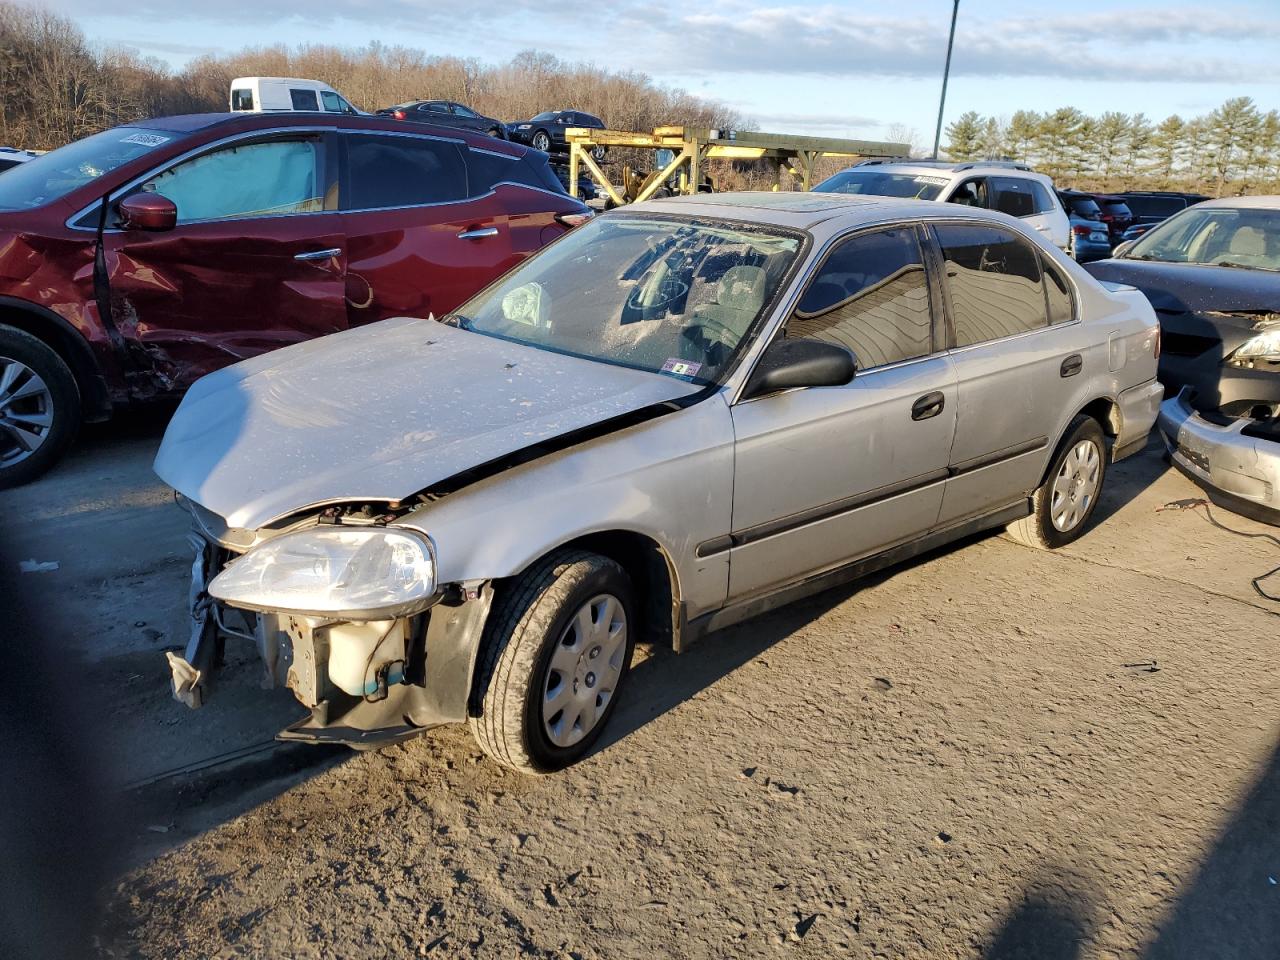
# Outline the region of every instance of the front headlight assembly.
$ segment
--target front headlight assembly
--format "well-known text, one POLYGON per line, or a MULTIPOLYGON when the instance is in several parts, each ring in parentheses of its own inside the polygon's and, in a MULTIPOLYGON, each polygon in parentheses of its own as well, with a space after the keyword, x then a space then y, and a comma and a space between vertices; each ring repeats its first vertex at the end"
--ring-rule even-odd
POLYGON ((234 607, 365 621, 393 619, 417 613, 431 604, 436 593, 436 566, 431 543, 426 537, 403 528, 340 526, 317 526, 285 534, 259 544, 228 565, 209 585, 208 593, 234 607))
POLYGON ((1256 334, 1231 353, 1231 361, 1243 365, 1251 365, 1251 361, 1263 360, 1275 363, 1280 361, 1280 323, 1265 322, 1255 325, 1256 334))

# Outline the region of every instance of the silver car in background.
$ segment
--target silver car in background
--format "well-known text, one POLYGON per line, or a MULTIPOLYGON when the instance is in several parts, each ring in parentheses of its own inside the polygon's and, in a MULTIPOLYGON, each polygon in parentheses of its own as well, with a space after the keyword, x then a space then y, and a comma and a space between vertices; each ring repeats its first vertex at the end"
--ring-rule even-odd
POLYGON ((1014 219, 998 213, 913 200, 761 192, 660 200, 610 212, 568 233, 446 318, 390 320, 274 352, 212 374, 193 386, 170 424, 155 465, 194 519, 193 630, 185 656, 170 655, 175 696, 195 706, 208 697, 219 638, 237 635, 259 645, 268 683, 288 686, 311 713, 280 736, 372 746, 447 723, 468 722, 480 746, 497 761, 528 773, 560 769, 587 753, 615 708, 638 638, 685 648, 708 632, 980 530, 1006 526, 1023 543, 1054 548, 1081 535, 1097 503, 1109 462, 1142 447, 1158 411, 1157 324, 1149 303, 1133 289, 1100 284, 1014 219))

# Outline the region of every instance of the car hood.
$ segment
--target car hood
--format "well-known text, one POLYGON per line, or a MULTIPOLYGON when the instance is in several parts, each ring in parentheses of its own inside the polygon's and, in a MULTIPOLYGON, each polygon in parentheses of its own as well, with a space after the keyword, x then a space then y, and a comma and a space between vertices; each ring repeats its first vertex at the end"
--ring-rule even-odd
POLYGON ((1129 284, 1143 291, 1157 311, 1167 313, 1207 311, 1230 312, 1280 312, 1280 273, 1209 265, 1172 263, 1115 258, 1083 264, 1084 269, 1099 279, 1129 284))
POLYGON ((157 475, 177 491, 219 516, 231 527, 252 529, 305 508, 341 501, 399 501, 462 472, 539 443, 650 406, 696 393, 701 387, 666 376, 553 353, 420 319, 397 318, 275 351, 205 376, 190 389, 169 425, 154 463, 157 475))

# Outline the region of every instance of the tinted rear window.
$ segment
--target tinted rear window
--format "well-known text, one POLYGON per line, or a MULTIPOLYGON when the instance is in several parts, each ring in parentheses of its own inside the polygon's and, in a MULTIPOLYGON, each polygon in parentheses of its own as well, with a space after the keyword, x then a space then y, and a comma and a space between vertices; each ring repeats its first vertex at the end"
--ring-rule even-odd
POLYGON ((465 166, 459 149, 451 143, 421 138, 351 134, 347 138, 348 162, 348 182, 343 205, 346 210, 358 210, 410 206, 461 200, 467 195, 465 166))
POLYGON ((1097 203, 1090 198, 1067 197, 1066 201, 1069 211, 1085 219, 1100 219, 1101 211, 1097 203))
POLYGON ((1140 216, 1154 216, 1169 217, 1185 208, 1186 202, 1180 198, 1162 197, 1135 197, 1128 197, 1126 202, 1129 209, 1134 213, 1140 216))
POLYGON ((250 111, 254 110, 254 101, 252 89, 242 88, 244 89, 233 89, 231 93, 231 105, 233 111, 250 111))

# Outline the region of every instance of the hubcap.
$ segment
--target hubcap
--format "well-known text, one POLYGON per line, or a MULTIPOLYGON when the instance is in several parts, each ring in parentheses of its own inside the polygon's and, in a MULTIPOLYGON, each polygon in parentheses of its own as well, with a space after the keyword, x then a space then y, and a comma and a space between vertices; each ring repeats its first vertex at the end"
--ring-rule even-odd
POLYGON ((1074 530, 1088 514, 1098 493, 1101 471, 1101 454, 1093 440, 1082 440, 1073 447, 1066 457, 1052 484, 1050 514, 1053 525, 1059 531, 1064 533, 1074 530))
POLYGON ((51 393, 43 379, 30 368, 19 361, 0 356, 0 467, 8 467, 27 459, 45 442, 53 426, 53 403, 51 393))
POLYGON ((542 687, 542 722, 548 738, 558 747, 569 747, 579 742, 595 728, 611 700, 622 673, 627 647, 626 615, 621 603, 613 595, 601 594, 586 602, 570 620, 556 643, 542 687))

